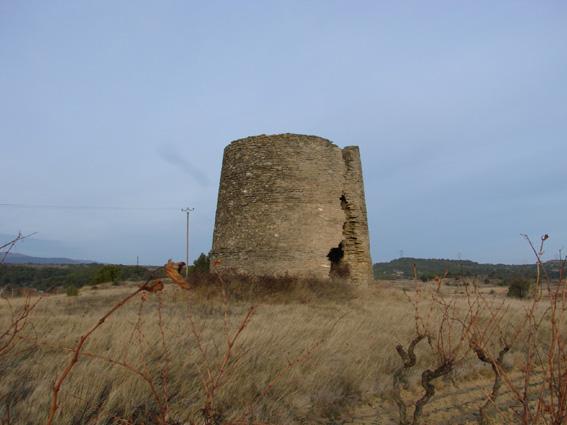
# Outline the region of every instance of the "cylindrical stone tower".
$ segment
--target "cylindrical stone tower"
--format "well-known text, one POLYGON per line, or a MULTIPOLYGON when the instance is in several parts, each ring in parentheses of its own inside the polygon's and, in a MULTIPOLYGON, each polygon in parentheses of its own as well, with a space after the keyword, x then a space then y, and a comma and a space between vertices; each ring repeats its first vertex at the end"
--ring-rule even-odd
POLYGON ((211 258, 211 266, 221 270, 233 270, 255 275, 280 275, 285 274, 326 278, 336 276, 344 277, 362 285, 372 279, 372 271, 365 200, 359 149, 354 146, 341 149, 329 141, 320 137, 291 134, 263 135, 236 140, 225 148, 221 175, 211 258))

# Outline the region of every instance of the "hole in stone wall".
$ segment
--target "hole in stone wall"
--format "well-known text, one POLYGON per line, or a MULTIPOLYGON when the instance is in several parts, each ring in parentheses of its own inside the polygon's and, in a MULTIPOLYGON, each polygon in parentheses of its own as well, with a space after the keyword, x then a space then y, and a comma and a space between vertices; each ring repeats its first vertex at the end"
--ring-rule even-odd
POLYGON ((331 264, 329 276, 333 278, 334 277, 340 277, 344 278, 349 276, 350 270, 348 264, 345 264, 342 260, 344 256, 344 246, 342 240, 337 247, 331 248, 327 256, 331 264))
POLYGON ((333 265, 334 262, 335 263, 339 263, 342 259, 344 257, 343 242, 340 242, 338 246, 336 247, 331 248, 327 256, 333 265))
POLYGON ((339 199, 340 199, 341 204, 341 208, 344 210, 345 210, 348 204, 348 202, 346 198, 346 195, 343 193, 339 199))

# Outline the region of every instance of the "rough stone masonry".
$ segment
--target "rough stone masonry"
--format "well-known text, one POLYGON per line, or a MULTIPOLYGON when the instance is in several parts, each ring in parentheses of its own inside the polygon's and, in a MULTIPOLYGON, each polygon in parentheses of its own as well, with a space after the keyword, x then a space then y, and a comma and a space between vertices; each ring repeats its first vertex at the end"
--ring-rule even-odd
POLYGON ((283 275, 312 276, 320 278, 343 277, 357 284, 365 284, 372 279, 372 265, 370 255, 367 216, 359 149, 355 146, 340 148, 328 140, 319 137, 293 134, 255 136, 234 141, 225 148, 222 167, 210 265, 222 271, 231 270, 256 275, 283 275))

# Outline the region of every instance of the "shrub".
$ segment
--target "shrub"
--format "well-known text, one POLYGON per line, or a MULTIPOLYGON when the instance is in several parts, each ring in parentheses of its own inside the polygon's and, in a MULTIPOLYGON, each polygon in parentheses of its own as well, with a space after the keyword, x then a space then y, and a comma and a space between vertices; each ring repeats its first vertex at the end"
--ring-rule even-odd
POLYGON ((70 285, 66 287, 66 295, 69 296, 78 296, 79 294, 79 288, 75 287, 77 286, 70 285))
POLYGON ((420 273, 419 279, 420 281, 425 283, 436 279, 438 276, 435 274, 430 272, 420 273))
POLYGON ((224 298, 223 291, 231 301, 266 302, 281 302, 285 303, 302 302, 313 300, 324 300, 345 301, 354 298, 353 286, 340 279, 322 280, 314 278, 302 278, 288 275, 276 276, 254 276, 232 271, 227 271, 219 276, 215 273, 204 273, 194 272, 189 274, 189 284, 206 299, 217 297, 224 298))
POLYGON ((93 280, 94 284, 107 282, 111 282, 116 283, 120 280, 122 276, 122 272, 120 267, 116 265, 105 265, 100 268, 96 273, 93 280))
POLYGON ((508 286, 508 291, 507 295, 510 297, 521 298, 525 298, 530 297, 532 293, 534 288, 534 284, 532 281, 522 277, 514 277, 506 281, 506 285, 508 286))
POLYGON ((201 253, 199 257, 194 261, 192 266, 190 266, 190 272, 207 273, 209 272, 209 268, 210 260, 208 256, 203 253, 201 253))

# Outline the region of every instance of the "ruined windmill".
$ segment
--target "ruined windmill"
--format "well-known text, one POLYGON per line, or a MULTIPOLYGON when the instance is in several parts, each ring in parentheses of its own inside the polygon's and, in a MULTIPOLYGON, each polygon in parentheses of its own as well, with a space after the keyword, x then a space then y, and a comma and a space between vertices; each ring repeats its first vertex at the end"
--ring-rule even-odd
POLYGON ((219 270, 234 270, 254 275, 278 275, 285 274, 323 278, 338 276, 344 277, 357 284, 366 284, 372 277, 366 207, 359 149, 355 146, 340 148, 328 140, 319 137, 293 134, 255 136, 234 141, 225 148, 221 175, 211 258, 211 264, 219 270))

